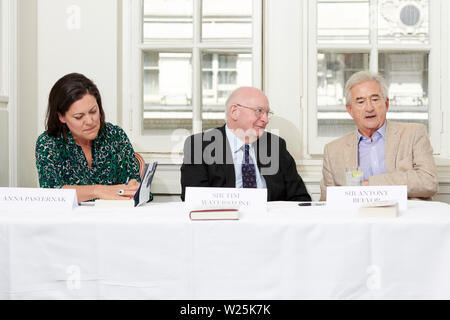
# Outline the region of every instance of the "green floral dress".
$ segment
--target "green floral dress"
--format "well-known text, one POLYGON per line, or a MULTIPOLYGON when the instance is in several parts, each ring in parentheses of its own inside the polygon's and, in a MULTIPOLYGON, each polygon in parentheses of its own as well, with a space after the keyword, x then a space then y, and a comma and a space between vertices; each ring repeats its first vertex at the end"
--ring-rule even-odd
POLYGON ((70 132, 69 132, 67 141, 62 137, 55 138, 50 136, 45 132, 39 136, 36 145, 36 164, 38 172, 40 186, 44 188, 60 188, 65 185, 92 185, 96 184, 107 185, 111 185, 122 184, 126 182, 127 178, 140 180, 138 163, 135 157, 133 148, 126 134, 120 127, 107 123, 92 143, 92 166, 89 167, 82 148, 76 144, 70 132))

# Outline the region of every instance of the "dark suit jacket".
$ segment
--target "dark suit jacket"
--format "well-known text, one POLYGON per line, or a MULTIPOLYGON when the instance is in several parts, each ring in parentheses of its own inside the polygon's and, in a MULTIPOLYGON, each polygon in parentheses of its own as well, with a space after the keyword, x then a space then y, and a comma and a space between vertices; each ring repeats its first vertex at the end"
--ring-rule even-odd
MULTIPOLYGON (((181 184, 182 188, 181 199, 184 201, 186 187, 235 187, 235 172, 230 145, 226 137, 225 126, 187 137, 184 147, 184 159, 181 168, 181 184)), ((285 141, 277 136, 266 132, 256 141, 255 152, 257 160, 257 165, 261 174, 265 179, 268 191, 268 201, 312 201, 302 180, 297 171, 295 161, 287 150, 285 141)))

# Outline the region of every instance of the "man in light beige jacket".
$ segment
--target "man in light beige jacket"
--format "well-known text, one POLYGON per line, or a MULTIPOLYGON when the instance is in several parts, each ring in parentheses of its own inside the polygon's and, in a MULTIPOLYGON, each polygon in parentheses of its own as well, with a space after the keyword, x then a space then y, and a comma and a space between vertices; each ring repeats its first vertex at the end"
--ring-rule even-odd
POLYGON ((415 123, 397 123, 386 120, 386 114, 389 107, 388 88, 384 79, 380 76, 367 71, 362 71, 352 75, 345 86, 346 106, 347 110, 354 120, 358 130, 333 141, 325 146, 323 165, 323 177, 321 183, 321 201, 326 200, 326 186, 347 186, 346 172, 358 170, 364 173, 364 185, 407 185, 408 198, 430 199, 437 191, 438 187, 437 172, 432 150, 425 126, 415 123))

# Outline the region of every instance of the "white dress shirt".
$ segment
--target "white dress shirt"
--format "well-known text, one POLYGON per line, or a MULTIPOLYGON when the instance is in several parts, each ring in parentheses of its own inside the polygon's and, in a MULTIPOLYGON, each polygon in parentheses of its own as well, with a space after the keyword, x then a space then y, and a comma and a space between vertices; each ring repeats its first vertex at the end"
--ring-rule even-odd
MULTIPOLYGON (((226 125, 225 127, 227 139, 231 149, 231 153, 232 153, 235 172, 235 188, 243 188, 242 175, 242 165, 244 157, 244 147, 245 143, 236 136, 226 125)), ((260 173, 257 164, 255 153, 254 144, 249 144, 249 150, 250 162, 255 165, 255 171, 257 188, 266 188, 266 183, 264 177, 260 173)))

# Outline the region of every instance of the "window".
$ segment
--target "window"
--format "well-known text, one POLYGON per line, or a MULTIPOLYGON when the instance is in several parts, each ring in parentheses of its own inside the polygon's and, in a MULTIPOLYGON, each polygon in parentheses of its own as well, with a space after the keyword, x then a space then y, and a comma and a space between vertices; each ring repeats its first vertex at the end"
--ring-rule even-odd
POLYGON ((205 52, 202 56, 202 89, 203 93, 202 97, 203 113, 203 129, 213 128, 223 124, 223 119, 225 118, 224 107, 226 100, 231 92, 237 87, 252 84, 252 58, 251 54, 239 53, 215 53, 205 52))
POLYGON ((240 86, 250 86, 261 87, 262 31, 262 1, 252 0, 232 0, 224 2, 219 0, 131 0, 123 3, 124 8, 124 84, 123 125, 131 134, 131 138, 137 151, 172 153, 182 151, 182 142, 187 135, 225 124, 224 104, 231 91, 240 86))
POLYGON ((308 55, 310 62, 308 95, 310 110, 308 117, 308 150, 310 154, 322 154, 325 143, 356 129, 353 122, 345 107, 344 86, 349 77, 356 71, 367 70, 380 73, 388 82, 389 90, 390 106, 387 118, 395 121, 423 123, 427 126, 435 152, 439 154, 441 124, 440 119, 440 40, 439 1, 419 0, 317 0, 309 2, 309 40, 310 46, 308 55))

